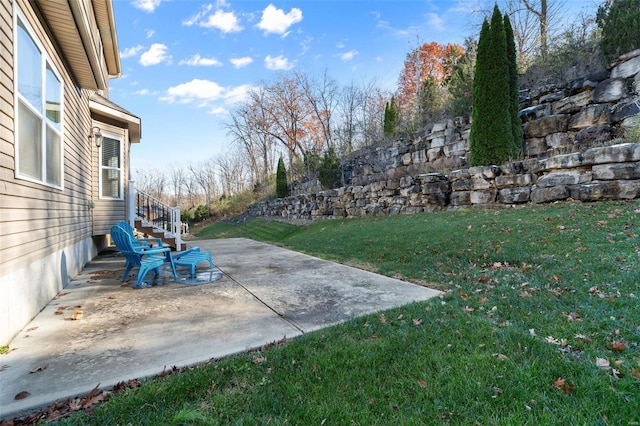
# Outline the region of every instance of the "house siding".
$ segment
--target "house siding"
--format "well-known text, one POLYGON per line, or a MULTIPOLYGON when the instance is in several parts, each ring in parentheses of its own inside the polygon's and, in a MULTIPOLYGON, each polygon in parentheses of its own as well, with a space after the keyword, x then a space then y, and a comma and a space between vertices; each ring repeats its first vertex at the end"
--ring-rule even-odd
POLYGON ((126 194, 128 178, 127 174, 130 145, 128 142, 128 134, 127 130, 106 124, 105 122, 96 122, 95 125, 99 126, 103 134, 116 137, 122 140, 123 158, 123 195, 123 200, 103 199, 100 198, 100 165, 99 152, 98 148, 93 145, 94 155, 97 160, 93 162, 94 166, 92 170, 93 192, 94 196, 93 225, 93 231, 94 235, 104 235, 109 234, 111 227, 119 221, 126 219, 127 205, 127 198, 126 194))
POLYGON ((92 124, 89 106, 90 91, 76 89, 76 84, 28 0, 0 0, 0 105, 0 339, 0 344, 5 344, 54 296, 68 283, 68 278, 76 275, 104 244, 105 239, 99 237, 93 228, 91 202, 97 196, 91 180, 97 163, 97 152, 88 137, 92 124), (63 131, 64 153, 64 190, 15 178, 14 99, 13 72, 13 3, 16 3, 63 80, 64 88, 64 121, 63 131))

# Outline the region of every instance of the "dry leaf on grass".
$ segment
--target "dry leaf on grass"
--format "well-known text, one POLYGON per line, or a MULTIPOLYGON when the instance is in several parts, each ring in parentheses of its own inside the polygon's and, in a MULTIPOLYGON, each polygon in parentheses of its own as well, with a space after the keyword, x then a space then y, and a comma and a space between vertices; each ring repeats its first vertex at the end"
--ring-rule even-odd
POLYGON ((625 349, 626 351, 626 341, 614 341, 611 345, 611 350, 615 352, 623 352, 625 349))
POLYGON ((607 359, 601 358, 597 357, 599 358, 596 358, 596 366, 600 368, 601 370, 606 371, 610 370, 611 368, 610 363, 607 359))
POLYGON ((70 317, 71 320, 77 320, 81 319, 83 315, 83 311, 81 310, 76 310, 70 317))

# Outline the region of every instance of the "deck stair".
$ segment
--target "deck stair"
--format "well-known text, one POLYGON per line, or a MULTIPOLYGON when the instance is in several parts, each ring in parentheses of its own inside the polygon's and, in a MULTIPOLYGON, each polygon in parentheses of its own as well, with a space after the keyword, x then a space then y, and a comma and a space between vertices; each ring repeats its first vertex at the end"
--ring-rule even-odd
POLYGON ((161 238, 164 243, 169 245, 174 251, 182 251, 186 250, 186 243, 182 242, 183 226, 180 220, 180 209, 177 207, 171 207, 149 195, 136 190, 134 203, 133 222, 132 225, 136 231, 148 237, 161 238))

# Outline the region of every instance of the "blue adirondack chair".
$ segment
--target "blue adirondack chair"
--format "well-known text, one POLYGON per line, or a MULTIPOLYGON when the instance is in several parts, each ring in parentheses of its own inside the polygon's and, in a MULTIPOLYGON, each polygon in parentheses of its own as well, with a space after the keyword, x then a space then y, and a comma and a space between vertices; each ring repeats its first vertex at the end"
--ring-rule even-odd
POLYGON ((116 225, 111 228, 111 237, 117 248, 122 253, 126 260, 125 270, 122 282, 126 280, 130 271, 135 267, 139 267, 137 279, 135 287, 140 288, 147 287, 143 284, 143 280, 148 271, 153 270, 159 275, 158 268, 166 262, 170 262, 175 279, 177 275, 171 254, 171 249, 167 247, 153 248, 144 248, 137 245, 135 239, 124 229, 116 225))
POLYGON ((120 221, 116 224, 127 232, 133 239, 135 244, 145 248, 151 248, 155 244, 156 248, 164 247, 162 240, 159 238, 136 238, 135 236, 134 229, 129 222, 125 221, 120 221))

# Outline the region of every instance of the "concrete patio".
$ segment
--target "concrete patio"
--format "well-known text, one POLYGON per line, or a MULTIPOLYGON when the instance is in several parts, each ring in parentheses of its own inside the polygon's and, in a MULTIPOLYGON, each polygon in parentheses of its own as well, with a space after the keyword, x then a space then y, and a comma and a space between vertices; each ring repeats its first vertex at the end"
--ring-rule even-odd
POLYGON ((164 271, 157 287, 134 289, 120 282, 124 268, 124 259, 114 251, 107 251, 96 258, 13 339, 8 354, 0 355, 0 421, 27 414, 54 402, 85 394, 97 386, 106 390, 123 381, 156 375, 167 369, 192 365, 254 349, 283 338, 291 338, 359 316, 436 296, 438 291, 247 239, 202 240, 192 244, 212 253, 216 267, 212 272, 205 262, 198 267, 198 279, 212 282, 196 285, 175 282, 172 275, 164 271), (22 399, 14 399, 22 391, 30 395, 22 399))

